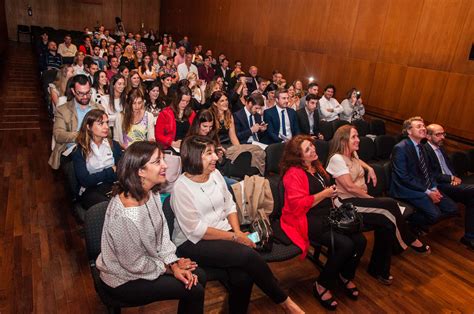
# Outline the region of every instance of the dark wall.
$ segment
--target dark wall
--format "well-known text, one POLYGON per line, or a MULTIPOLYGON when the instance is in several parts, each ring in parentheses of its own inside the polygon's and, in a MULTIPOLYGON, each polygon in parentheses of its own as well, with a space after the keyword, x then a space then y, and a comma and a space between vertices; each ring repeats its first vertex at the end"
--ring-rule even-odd
POLYGON ((5 8, 5 0, 0 0, 0 55, 4 55, 3 54, 6 49, 8 42, 8 35, 6 19, 5 8))

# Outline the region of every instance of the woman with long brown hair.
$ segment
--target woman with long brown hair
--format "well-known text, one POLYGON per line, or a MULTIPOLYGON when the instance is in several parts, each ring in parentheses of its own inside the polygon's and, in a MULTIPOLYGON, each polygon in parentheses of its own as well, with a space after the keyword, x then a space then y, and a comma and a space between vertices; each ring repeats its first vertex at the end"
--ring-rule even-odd
POLYGON ((222 145, 228 146, 235 145, 239 145, 240 143, 237 137, 234 124, 233 116, 229 107, 229 104, 227 96, 223 91, 217 91, 212 94, 210 99, 211 103, 210 111, 214 114, 214 128, 218 134, 220 143, 222 145))
POLYGON ((172 103, 171 106, 167 107, 161 111, 158 117, 155 128, 155 135, 156 141, 160 143, 165 149, 171 147, 179 148, 193 121, 196 114, 194 112, 189 104, 191 100, 192 94, 191 90, 187 86, 183 86, 178 89, 176 97, 172 103))
POLYGON ((145 94, 145 88, 138 70, 136 69, 130 71, 127 79, 126 88, 125 90, 127 95, 132 91, 132 90, 137 89, 143 94, 145 94))
MULTIPOLYGON (((349 202, 359 207, 359 211, 364 215, 364 224, 369 224, 378 225, 378 221, 382 219, 389 221, 394 231, 393 237, 397 239, 400 248, 405 249, 409 246, 418 253, 430 254, 430 247, 422 243, 409 229, 407 225, 396 200, 386 197, 373 197, 367 193, 367 186, 365 182, 364 169, 368 174, 368 184, 377 185, 377 178, 373 168, 363 161, 358 158, 357 151, 359 148, 359 139, 357 129, 351 125, 346 125, 339 128, 335 133, 331 143, 328 161, 327 170, 335 178, 339 193, 339 197, 345 202, 349 202)), ((387 284, 391 281, 390 274, 385 274, 377 273, 375 265, 369 272, 375 277, 387 284)), ((375 245, 379 242, 381 246, 387 247, 387 242, 377 241, 377 231, 375 235, 376 240, 375 245)), ((390 258, 386 261, 388 270, 390 266, 390 258)))
POLYGON ((145 110, 144 101, 144 97, 139 89, 135 89, 128 94, 126 103, 123 111, 117 117, 114 133, 114 140, 118 141, 125 150, 133 142, 146 140, 151 141, 155 140, 154 133, 154 119, 152 114, 145 110))
POLYGON ((286 144, 280 167, 285 190, 284 195, 284 204, 280 221, 281 227, 294 244, 301 248, 303 258, 307 253, 311 241, 322 244, 329 248, 328 259, 313 287, 313 295, 326 309, 333 310, 338 306, 333 294, 338 279, 342 282, 347 296, 354 300, 358 298, 359 292, 353 282, 356 270, 366 246, 366 240, 360 232, 347 235, 333 232, 334 252, 331 243, 331 234, 327 222, 331 205, 331 199, 337 195, 336 187, 330 185, 329 176, 319 161, 312 137, 305 135, 297 135, 286 144))
POLYGON ((103 110, 97 109, 93 109, 86 114, 81 125, 77 138, 77 147, 72 156, 75 173, 81 187, 80 194, 80 198, 81 204, 86 210, 95 204, 108 200, 107 194, 112 190, 112 186, 116 179, 116 166, 121 157, 122 153, 120 145, 116 141, 112 141, 109 137, 109 120, 107 115, 103 110))

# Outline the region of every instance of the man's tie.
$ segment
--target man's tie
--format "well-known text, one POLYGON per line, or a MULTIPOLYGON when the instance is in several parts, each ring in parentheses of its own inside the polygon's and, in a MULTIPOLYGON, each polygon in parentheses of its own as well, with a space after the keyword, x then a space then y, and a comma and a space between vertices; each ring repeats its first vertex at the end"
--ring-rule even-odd
MULTIPOLYGON (((253 122, 252 115, 249 115, 249 125, 250 129, 252 127, 254 123, 253 122)), ((258 141, 258 138, 256 133, 252 132, 252 136, 255 141, 258 141)))
POLYGON ((451 170, 449 168, 447 164, 443 154, 440 148, 436 148, 435 152, 437 155, 440 162, 441 169, 443 174, 444 174, 452 176, 453 174, 451 170))
POLYGON ((430 188, 432 184, 429 174, 426 162, 422 148, 422 146, 423 145, 419 144, 417 146, 419 154, 419 161, 420 167, 422 171, 423 175, 425 179, 425 184, 427 189, 429 189, 430 188))
POLYGON ((281 112, 282 128, 282 133, 285 137, 287 134, 286 130, 285 115, 285 110, 282 110, 281 112))

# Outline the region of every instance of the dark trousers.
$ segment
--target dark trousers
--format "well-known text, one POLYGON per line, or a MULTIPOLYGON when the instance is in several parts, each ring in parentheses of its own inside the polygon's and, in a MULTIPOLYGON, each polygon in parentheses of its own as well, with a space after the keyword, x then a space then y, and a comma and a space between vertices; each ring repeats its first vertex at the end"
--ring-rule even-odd
POLYGON ((206 279, 204 271, 198 268, 194 273, 198 275, 199 284, 188 290, 182 282, 176 279, 173 275, 167 274, 162 275, 156 279, 151 281, 150 280, 140 279, 128 282, 115 288, 112 288, 104 284, 105 288, 109 294, 127 303, 134 305, 143 305, 162 300, 179 300, 178 313, 186 314, 189 313, 203 313, 204 301, 204 294, 206 279))
POLYGON ((110 200, 109 194, 112 190, 112 184, 107 183, 103 183, 96 186, 87 188, 82 194, 80 199, 82 207, 87 210, 94 205, 102 202, 110 200))
POLYGON ((470 184, 461 184, 457 186, 453 186, 449 184, 442 184, 438 186, 439 190, 443 192, 453 200, 457 202, 463 203, 465 206, 465 237, 470 239, 474 239, 474 185, 470 184))
POLYGON ((180 256, 185 256, 195 261, 202 267, 212 267, 225 269, 229 275, 229 313, 247 313, 247 310, 251 292, 253 282, 267 295, 277 304, 284 302, 288 296, 282 289, 267 264, 263 259, 258 252, 251 248, 235 242, 223 240, 202 240, 195 244, 188 240, 178 247, 177 251, 180 256))
POLYGON ((443 197, 439 203, 434 204, 427 194, 422 197, 414 199, 405 199, 406 202, 414 206, 416 210, 410 217, 409 221, 416 225, 424 226, 433 224, 445 217, 451 216, 456 213, 458 209, 456 204, 454 201, 441 191, 443 197))
MULTIPOLYGON (((417 238, 410 230, 401 212, 396 200, 388 197, 377 197, 375 198, 349 198, 342 201, 345 203, 351 203, 355 205, 355 206, 371 208, 372 209, 377 209, 378 213, 387 217, 395 226, 395 238, 399 241, 395 241, 395 244, 404 249, 409 245, 414 242, 417 238)), ((363 211, 363 209, 359 209, 359 211, 363 211)))
POLYGON ((350 280, 354 279, 356 270, 366 246, 366 240, 362 233, 356 233, 349 235, 345 235, 337 232, 333 232, 334 242, 334 251, 332 250, 331 237, 331 233, 325 220, 330 211, 325 209, 317 209, 317 214, 312 211, 308 212, 307 216, 308 224, 308 236, 311 242, 315 242, 328 247, 329 249, 328 257, 324 267, 321 271, 317 280, 319 284, 329 289, 335 289, 339 273, 345 278, 350 280))

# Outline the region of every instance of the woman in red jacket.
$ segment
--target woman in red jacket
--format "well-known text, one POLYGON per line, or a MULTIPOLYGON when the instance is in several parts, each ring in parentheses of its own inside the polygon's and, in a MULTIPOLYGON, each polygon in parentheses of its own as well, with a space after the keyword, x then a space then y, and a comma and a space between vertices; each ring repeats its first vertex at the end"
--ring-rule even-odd
POLYGON ((281 220, 281 227, 294 244, 303 250, 302 258, 307 254, 310 240, 329 247, 330 251, 326 263, 313 287, 313 294, 324 307, 332 311, 338 306, 332 293, 337 280, 342 282, 346 295, 350 298, 356 300, 359 293, 353 281, 357 267, 365 249, 366 241, 362 233, 356 233, 349 235, 334 232, 334 252, 331 248, 331 236, 327 219, 331 205, 331 199, 337 196, 336 186, 329 186, 329 176, 320 163, 311 136, 299 135, 292 138, 286 145, 280 168, 282 173, 285 192, 281 220))
POLYGON ((187 87, 183 86, 178 89, 177 96, 170 106, 161 111, 158 117, 155 128, 155 140, 162 145, 164 149, 172 147, 179 149, 181 143, 188 131, 195 117, 195 113, 189 105, 192 95, 191 90, 187 87))

